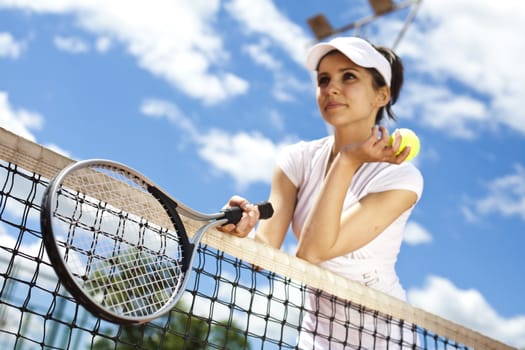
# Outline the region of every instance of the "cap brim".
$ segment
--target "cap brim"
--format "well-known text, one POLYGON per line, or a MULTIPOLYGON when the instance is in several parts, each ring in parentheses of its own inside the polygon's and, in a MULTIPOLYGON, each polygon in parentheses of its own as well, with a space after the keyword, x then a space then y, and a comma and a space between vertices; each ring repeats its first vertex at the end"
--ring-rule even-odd
POLYGON ((317 70, 320 59, 324 56, 329 52, 333 50, 338 50, 334 45, 326 43, 320 43, 313 46, 309 51, 307 55, 306 66, 309 70, 317 70))
POLYGON ((316 70, 320 61, 325 55, 331 51, 336 50, 340 52, 348 58, 355 63, 360 66, 369 68, 374 66, 367 57, 366 53, 356 47, 351 47, 345 46, 335 45, 331 43, 319 43, 312 47, 308 53, 306 63, 307 68, 311 70, 316 70))
POLYGON ((310 70, 317 70, 321 59, 330 51, 337 50, 353 62, 359 66, 367 68, 374 68, 378 70, 385 80, 386 84, 390 86, 391 72, 390 64, 384 56, 379 52, 369 43, 363 39, 355 37, 340 37, 331 40, 330 42, 319 43, 315 45, 308 51, 306 59, 306 67, 310 70))

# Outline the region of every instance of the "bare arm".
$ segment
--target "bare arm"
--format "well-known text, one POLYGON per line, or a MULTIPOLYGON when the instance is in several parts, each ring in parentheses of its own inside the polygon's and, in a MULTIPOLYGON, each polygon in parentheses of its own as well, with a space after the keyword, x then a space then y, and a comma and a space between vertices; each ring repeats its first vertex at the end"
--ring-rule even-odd
POLYGON ((314 263, 318 263, 339 256, 347 254, 360 248, 374 239, 389 225, 398 217, 415 203, 417 199, 416 193, 406 190, 392 190, 383 192, 369 194, 347 210, 342 213, 342 204, 335 200, 326 200, 323 195, 319 197, 304 226, 298 246, 297 256, 314 263))
POLYGON ((264 220, 260 221, 256 231, 255 239, 260 242, 266 243, 275 248, 279 249, 284 241, 286 233, 290 225, 296 203, 297 193, 297 189, 294 185, 280 168, 275 167, 269 201, 271 202, 274 208, 274 216, 268 220, 264 220))
POLYGON ((298 245, 297 256, 314 263, 318 263, 354 251, 370 242, 398 217, 415 203, 417 199, 417 194, 407 190, 393 190, 369 194, 343 213, 343 206, 346 194, 356 171, 365 161, 378 160, 400 163, 406 158, 407 152, 403 152, 400 158, 393 155, 396 148, 385 148, 385 139, 378 140, 374 134, 370 139, 359 145, 352 145, 344 149, 337 155, 321 189, 319 195, 306 220, 298 245))
MULTIPOLYGON (((275 248, 279 249, 283 242, 292 218, 296 203, 297 189, 294 185, 278 166, 274 172, 269 200, 274 209, 274 214, 270 219, 259 221, 259 225, 256 231, 255 239, 260 242, 266 243, 275 248)), ((221 232, 227 232, 235 235, 239 237, 246 237, 254 227, 259 217, 259 213, 256 207, 248 202, 248 200, 239 196, 234 196, 228 201, 228 206, 241 206, 243 209, 243 215, 240 221, 236 225, 232 224, 228 224, 218 228, 221 232)))

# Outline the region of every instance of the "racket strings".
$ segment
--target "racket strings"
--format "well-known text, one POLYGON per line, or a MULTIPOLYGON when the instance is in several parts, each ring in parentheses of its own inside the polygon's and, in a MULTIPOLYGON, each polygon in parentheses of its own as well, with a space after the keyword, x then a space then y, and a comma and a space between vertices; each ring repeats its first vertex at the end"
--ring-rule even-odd
POLYGON ((89 294, 95 302, 116 313, 137 317, 149 315, 160 312, 180 289, 184 276, 182 269, 182 251, 177 233, 167 213, 153 196, 143 190, 144 186, 120 173, 113 173, 105 168, 103 173, 89 169, 82 169, 82 173, 67 177, 58 191, 52 218, 58 247, 63 251, 63 257, 78 286, 89 294), (160 225, 166 222, 170 225, 160 225))
POLYGON ((80 193, 88 193, 92 197, 110 204, 115 208, 144 218, 148 221, 170 229, 174 229, 173 224, 162 205, 147 190, 148 185, 142 180, 136 176, 122 169, 108 166, 91 167, 79 169, 62 181, 64 184, 80 193))

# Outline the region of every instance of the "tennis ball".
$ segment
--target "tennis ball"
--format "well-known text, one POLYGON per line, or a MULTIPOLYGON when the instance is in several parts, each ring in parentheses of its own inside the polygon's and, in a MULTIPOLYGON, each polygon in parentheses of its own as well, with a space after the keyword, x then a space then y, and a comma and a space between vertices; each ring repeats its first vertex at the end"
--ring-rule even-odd
POLYGON ((420 141, 418 137, 415 132, 409 129, 405 128, 399 128, 394 131, 390 137, 389 142, 389 146, 393 144, 395 132, 399 132, 401 137, 401 143, 398 151, 396 155, 402 152, 407 146, 411 146, 410 152, 408 156, 404 161, 408 161, 412 159, 417 156, 420 150, 420 141))

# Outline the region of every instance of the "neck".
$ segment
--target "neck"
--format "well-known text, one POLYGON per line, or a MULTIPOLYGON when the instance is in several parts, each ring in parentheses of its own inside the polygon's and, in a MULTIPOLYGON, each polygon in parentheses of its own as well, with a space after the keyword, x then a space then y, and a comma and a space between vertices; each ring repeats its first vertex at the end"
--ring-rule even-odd
POLYGON ((363 125, 362 127, 358 127, 357 128, 355 124, 345 129, 334 129, 334 143, 331 154, 331 158, 335 157, 335 156, 345 145, 357 143, 365 141, 370 136, 373 125, 363 125))

